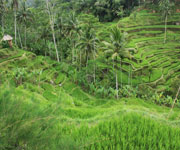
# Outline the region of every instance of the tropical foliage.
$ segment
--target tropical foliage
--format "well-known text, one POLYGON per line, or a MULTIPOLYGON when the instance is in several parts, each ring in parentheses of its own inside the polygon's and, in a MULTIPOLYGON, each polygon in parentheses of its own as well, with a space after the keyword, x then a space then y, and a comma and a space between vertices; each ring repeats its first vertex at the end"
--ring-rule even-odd
POLYGON ((52 0, 0 0, 0 123, 0 150, 99 150, 145 150, 149 149, 158 150, 180 150, 180 128, 179 124, 180 104, 180 25, 179 1, 173 0, 52 0))

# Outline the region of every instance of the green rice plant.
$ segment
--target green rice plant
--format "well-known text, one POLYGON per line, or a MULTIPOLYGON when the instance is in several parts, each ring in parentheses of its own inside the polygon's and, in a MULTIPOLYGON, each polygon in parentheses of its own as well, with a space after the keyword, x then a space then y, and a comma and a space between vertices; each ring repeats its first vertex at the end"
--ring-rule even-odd
MULTIPOLYGON (((180 132, 179 134, 180 129, 179 127, 175 127, 169 126, 163 123, 135 114, 130 113, 128 114, 119 116, 119 117, 108 120, 100 123, 90 128, 86 126, 87 127, 81 127, 77 130, 81 131, 81 135, 88 131, 90 133, 88 136, 92 140, 89 145, 85 144, 85 149, 99 149, 99 147, 103 147, 103 149, 110 149, 114 150, 118 148, 120 148, 117 150, 126 150, 128 149, 133 150, 135 147, 137 150, 148 149, 166 150, 171 149, 178 150, 180 144, 179 140, 180 136, 180 132), (97 130, 98 128, 98 132, 96 132, 97 130)), ((84 142, 89 140, 89 138, 84 138, 82 143, 86 143, 87 142, 84 142)))

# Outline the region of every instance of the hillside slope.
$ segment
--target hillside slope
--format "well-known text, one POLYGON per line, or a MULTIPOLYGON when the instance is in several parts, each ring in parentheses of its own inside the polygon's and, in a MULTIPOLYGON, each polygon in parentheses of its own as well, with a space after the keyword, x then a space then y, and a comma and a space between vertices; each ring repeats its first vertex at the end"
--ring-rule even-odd
MULTIPOLYGON (((180 13, 176 13, 170 16, 169 15, 167 26, 167 40, 164 44, 164 21, 160 13, 154 13, 150 10, 138 9, 133 12, 130 16, 122 19, 117 22, 109 23, 105 23, 102 28, 98 29, 97 36, 102 40, 106 39, 108 42, 109 38, 109 34, 106 32, 114 26, 119 26, 120 30, 124 31, 128 33, 129 40, 126 48, 135 48, 135 52, 132 59, 124 58, 122 64, 123 62, 122 69, 123 71, 122 76, 122 80, 124 85, 131 84, 134 86, 141 85, 144 87, 146 85, 150 87, 155 91, 160 92, 169 92, 171 86, 172 88, 175 81, 175 79, 180 79, 180 27, 179 23, 180 17, 180 13), (132 77, 132 79, 128 78, 132 77)), ((121 82, 121 74, 119 70, 118 77, 121 82)), ((120 68, 120 59, 118 68, 120 68)))
POLYGON ((109 149, 116 150, 114 149, 133 150, 135 147, 137 150, 148 149, 158 150, 162 149, 170 150, 168 149, 178 150, 180 147, 179 138, 180 140, 180 110, 176 108, 171 112, 169 108, 162 106, 161 107, 139 99, 123 99, 119 100, 107 99, 99 99, 84 92, 82 89, 72 82, 73 80, 66 72, 72 68, 64 64, 59 64, 47 57, 37 56, 32 53, 18 49, 14 50, 8 49, 0 49, 0 120, 4 123, 0 125, 0 140, 3 141, 0 145, 0 149, 34 149, 41 150, 48 149, 55 150, 59 149, 64 150, 86 149, 91 150, 109 149))

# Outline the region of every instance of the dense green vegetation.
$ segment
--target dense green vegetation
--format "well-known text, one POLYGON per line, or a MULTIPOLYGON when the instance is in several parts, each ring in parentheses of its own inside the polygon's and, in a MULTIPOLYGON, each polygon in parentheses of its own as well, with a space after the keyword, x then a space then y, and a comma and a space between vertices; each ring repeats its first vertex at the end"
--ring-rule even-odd
POLYGON ((0 150, 79 150, 180 150, 180 144, 180 47, 180 13, 178 0, 159 0, 126 0, 83 0, 22 0, 0 0, 0 115, 0 150), (1 40, 7 34, 13 36, 13 49, 7 41, 1 40))
POLYGON ((0 117, 1 123, 0 127, 1 133, 0 139, 2 141, 0 145, 1 149, 35 149, 39 150, 44 149, 62 149, 66 150, 83 149, 156 149, 179 149, 179 120, 180 109, 175 107, 172 112, 169 108, 162 106, 157 106, 150 102, 144 102, 143 100, 134 98, 125 98, 120 100, 96 98, 86 93, 78 86, 72 83, 71 78, 67 76, 66 70, 68 69, 47 57, 37 56, 31 53, 18 49, 13 51, 10 49, 1 49, 0 51, 2 60, 0 66, 1 77, 0 100, 0 117))

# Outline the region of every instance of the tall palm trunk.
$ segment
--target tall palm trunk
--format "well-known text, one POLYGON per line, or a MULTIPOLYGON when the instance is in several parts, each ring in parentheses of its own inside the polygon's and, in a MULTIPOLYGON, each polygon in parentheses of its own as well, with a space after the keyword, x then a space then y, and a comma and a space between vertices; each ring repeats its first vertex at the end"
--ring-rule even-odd
POLYGON ((24 39, 25 41, 25 50, 27 47, 27 28, 25 23, 25 32, 24 30, 25 34, 24 32, 25 36, 24 38, 26 39, 24 39))
POLYGON ((121 89, 122 87, 122 57, 120 61, 121 74, 121 89))
POLYGON ((116 59, 116 63, 115 61, 116 65, 116 69, 115 67, 116 71, 116 90, 117 94, 116 97, 118 100, 119 96, 119 91, 118 84, 118 80, 117 67, 117 56, 116 59))
POLYGON ((15 43, 17 46, 17 16, 16 18, 17 13, 16 15, 17 11, 15 7, 14 14, 14 28, 15 32, 14 30, 15 34, 15 43))
POLYGON ((164 39, 164 43, 166 43, 167 35, 167 24, 168 16, 166 14, 165 21, 165 32, 164 39))
POLYGON ((139 7, 140 9, 140 4, 141 4, 140 0, 139 1, 139 7))
POLYGON ((0 4, 1 14, 1 28, 4 35, 4 5, 3 0, 0 0, 0 4))
POLYGON ((74 55, 75 48, 74 40, 73 42, 72 55, 72 64, 74 64, 74 56, 75 54, 74 55))
POLYGON ((118 100, 119 96, 118 91, 119 93, 118 88, 118 80, 117 69, 116 72, 116 90, 117 94, 116 97, 118 100))
POLYGON ((172 105, 171 110, 172 112, 172 108, 173 109, 176 102, 178 98, 180 91, 180 85, 179 88, 177 92, 176 96, 172 105))
POLYGON ((94 77, 93 75, 94 79, 94 84, 96 81, 96 67, 95 56, 94 57, 94 64, 95 62, 94 67, 94 77))
POLYGON ((94 58, 94 84, 96 81, 96 67, 95 56, 96 58, 95 54, 96 56, 95 49, 95 42, 92 44, 94 44, 93 48, 94 46, 94 56, 93 54, 94 58))
POLYGON ((46 0, 46 4, 49 16, 50 24, 52 32, 53 40, 56 52, 57 61, 59 62, 60 60, 59 61, 59 56, 57 47, 55 34, 54 27, 54 18, 53 13, 52 15, 49 7, 49 0, 46 0))
MULTIPOLYGON (((46 48, 46 39, 44 37, 44 44, 46 48)), ((47 56, 47 52, 45 47, 45 58, 47 56)))
POLYGON ((133 86, 132 81, 133 74, 132 67, 131 65, 131 88, 133 86))
POLYGON ((141 70, 141 85, 143 82, 142 78, 143 74, 143 69, 142 71, 143 67, 141 70))
POLYGON ((20 33, 20 29, 18 28, 17 27, 19 39, 21 47, 22 49, 23 47, 21 37, 20 33))
POLYGON ((2 14, 1 18, 1 22, 2 32, 4 35, 4 14, 2 14))
POLYGON ((73 43, 72 54, 72 64, 74 64, 74 45, 73 43))
POLYGON ((129 66, 129 70, 128 81, 128 85, 130 85, 130 64, 129 66))
POLYGON ((80 53, 80 71, 81 69, 82 59, 81 50, 80 53))
POLYGON ((86 52, 86 69, 88 66, 88 60, 89 54, 90 53, 86 52))
POLYGON ((59 63, 60 59, 59 61, 59 56, 57 47, 55 34, 54 27, 54 22, 52 23, 53 25, 51 25, 52 32, 54 45, 55 47, 57 60, 59 63))

